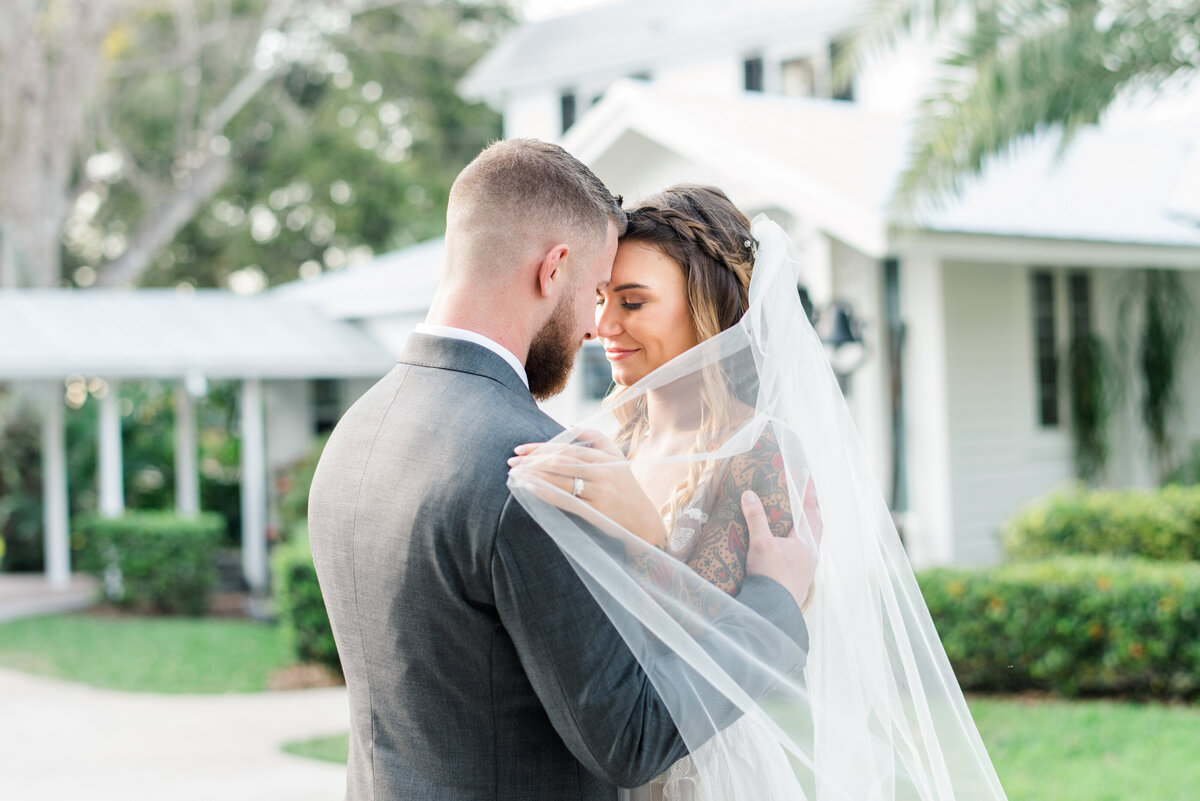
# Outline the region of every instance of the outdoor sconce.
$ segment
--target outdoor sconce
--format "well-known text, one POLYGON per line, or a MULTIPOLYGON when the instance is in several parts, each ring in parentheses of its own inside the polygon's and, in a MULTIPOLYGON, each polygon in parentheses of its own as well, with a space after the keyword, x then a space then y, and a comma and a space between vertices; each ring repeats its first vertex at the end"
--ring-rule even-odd
POLYGON ((804 311, 823 345, 842 390, 846 390, 848 377, 862 365, 868 355, 862 333, 862 326, 848 302, 835 300, 820 308, 814 306, 806 287, 798 286, 797 288, 804 311))
POLYGON ((833 301, 816 312, 815 330, 825 349, 834 372, 845 389, 844 381, 863 364, 867 356, 867 350, 862 334, 862 324, 854 314, 851 305, 844 301, 833 301))

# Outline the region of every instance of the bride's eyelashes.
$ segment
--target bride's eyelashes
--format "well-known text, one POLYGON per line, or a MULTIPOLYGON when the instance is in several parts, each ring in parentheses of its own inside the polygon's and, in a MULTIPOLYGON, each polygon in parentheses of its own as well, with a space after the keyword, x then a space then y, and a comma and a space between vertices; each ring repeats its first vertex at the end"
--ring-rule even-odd
MULTIPOLYGON (((635 311, 641 309, 645 304, 645 302, 637 302, 623 301, 620 305, 624 310, 635 311)), ((598 296, 596 302, 597 307, 603 306, 605 302, 604 296, 598 296)))

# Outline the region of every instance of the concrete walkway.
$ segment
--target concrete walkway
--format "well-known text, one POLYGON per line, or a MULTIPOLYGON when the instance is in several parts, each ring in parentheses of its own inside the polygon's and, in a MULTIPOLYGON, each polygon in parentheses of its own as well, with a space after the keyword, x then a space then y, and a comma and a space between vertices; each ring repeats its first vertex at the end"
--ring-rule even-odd
POLYGON ((41 615, 81 610, 94 605, 98 592, 98 582, 90 576, 80 573, 72 574, 69 586, 62 588, 53 588, 42 574, 26 574, 0 573, 0 622, 41 615))
POLYGON ((282 743, 344 732, 349 728, 345 688, 235 695, 163 695, 126 693, 103 690, 0 668, 0 800, 33 801, 80 799, 94 801, 337 801, 344 796, 345 768, 282 753, 282 743))

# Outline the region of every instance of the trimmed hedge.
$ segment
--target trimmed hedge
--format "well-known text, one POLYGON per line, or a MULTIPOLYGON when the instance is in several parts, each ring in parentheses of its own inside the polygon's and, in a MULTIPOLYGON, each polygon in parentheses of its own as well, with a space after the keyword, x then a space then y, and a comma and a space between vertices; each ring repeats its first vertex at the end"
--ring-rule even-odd
POLYGON ((1200 564, 1156 562, 1144 559, 1085 556, 1012 563, 976 570, 941 568, 921 572, 917 578, 944 646, 964 689, 1006 692, 1027 689, 1055 690, 1069 696, 1085 693, 1127 693, 1165 697, 1191 697, 1200 693, 1200 564))
POLYGON ((129 511, 119 518, 107 519, 95 515, 81 520, 77 530, 83 537, 87 555, 84 566, 104 580, 112 600, 117 604, 170 614, 202 615, 206 610, 219 581, 217 554, 225 529, 225 521, 219 514, 208 512, 192 517, 182 517, 171 512, 148 511, 129 511))
POLYGON ((1029 559, 1061 554, 1091 554, 1134 555, 1159 560, 1200 560, 1200 486, 1169 486, 1157 491, 1090 492, 1054 496, 1021 512, 1010 521, 1005 531, 1005 548, 1010 558, 1029 559))
POLYGON ((322 593, 319 586, 307 535, 302 528, 285 543, 274 548, 271 559, 273 577, 274 607, 293 651, 300 661, 320 663, 340 672, 341 667, 322 593))

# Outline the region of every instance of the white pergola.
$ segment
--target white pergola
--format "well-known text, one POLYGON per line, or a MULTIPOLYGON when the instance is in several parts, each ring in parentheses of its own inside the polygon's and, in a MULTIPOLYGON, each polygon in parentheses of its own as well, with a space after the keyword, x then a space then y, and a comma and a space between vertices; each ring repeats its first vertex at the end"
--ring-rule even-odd
POLYGON ((263 383, 270 380, 361 378, 383 375, 394 363, 395 358, 351 323, 328 318, 309 305, 266 295, 245 297, 218 290, 0 290, 0 381, 35 385, 44 400, 42 438, 46 577, 53 587, 66 587, 71 577, 66 457, 64 381, 71 376, 100 377, 110 386, 100 403, 98 512, 114 518, 124 512, 120 413, 117 388, 120 380, 149 378, 175 381, 175 462, 177 511, 183 515, 199 512, 199 479, 194 398, 203 394, 208 379, 240 380, 242 563, 244 577, 253 591, 264 591, 267 581, 267 486, 263 383))

